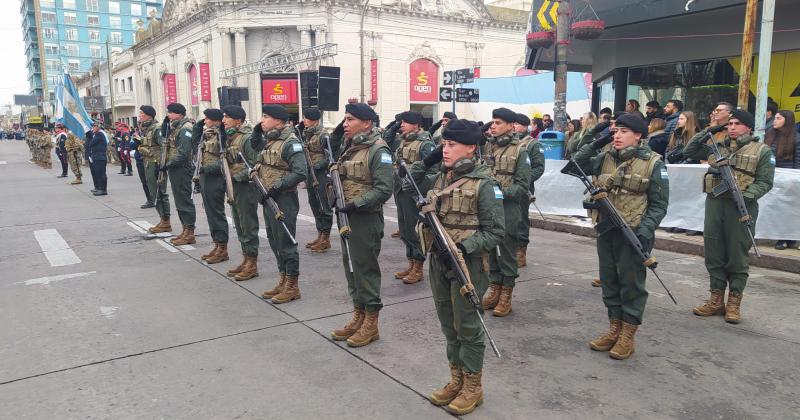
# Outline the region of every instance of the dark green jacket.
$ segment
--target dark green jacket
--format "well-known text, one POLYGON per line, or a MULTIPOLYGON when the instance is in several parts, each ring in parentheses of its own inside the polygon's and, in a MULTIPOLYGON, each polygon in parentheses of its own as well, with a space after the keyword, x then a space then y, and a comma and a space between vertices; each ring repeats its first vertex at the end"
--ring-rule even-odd
MULTIPOLYGON (((387 146, 381 143, 377 143, 381 138, 381 131, 374 127, 371 132, 367 135, 362 144, 371 144, 368 156, 369 164, 369 168, 372 178, 372 188, 353 201, 357 208, 375 209, 380 208, 392 195, 394 180, 391 152, 387 146)), ((344 145, 343 154, 351 144, 352 140, 348 140, 344 145)))
MULTIPOLYGON (((170 136, 173 130, 178 130, 175 140, 175 146, 177 149, 177 154, 164 165, 168 169, 174 169, 180 167, 191 169, 193 158, 192 153, 193 147, 192 126, 188 118, 184 118, 180 120, 170 122, 170 136)), ((163 143, 167 139, 162 139, 162 147, 164 147, 163 143)))
POLYGON ((251 162, 258 162, 261 151, 272 141, 285 141, 281 155, 281 159, 287 163, 289 167, 289 173, 278 179, 274 185, 265 185, 266 188, 275 188, 279 190, 286 190, 291 189, 301 182, 305 181, 308 171, 308 167, 303 153, 302 144, 295 134, 293 127, 287 124, 281 131, 279 137, 273 140, 267 140, 267 143, 257 152, 251 148, 247 148, 245 154, 246 158, 251 162))

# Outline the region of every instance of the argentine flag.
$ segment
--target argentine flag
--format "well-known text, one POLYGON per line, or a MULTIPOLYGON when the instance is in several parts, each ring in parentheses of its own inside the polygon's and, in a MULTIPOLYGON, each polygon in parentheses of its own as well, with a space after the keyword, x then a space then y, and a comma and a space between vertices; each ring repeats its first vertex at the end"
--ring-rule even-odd
POLYGON ((56 88, 56 110, 55 114, 56 120, 64 125, 79 138, 83 138, 84 134, 92 128, 92 122, 82 103, 75 87, 69 75, 65 72, 58 80, 56 88))

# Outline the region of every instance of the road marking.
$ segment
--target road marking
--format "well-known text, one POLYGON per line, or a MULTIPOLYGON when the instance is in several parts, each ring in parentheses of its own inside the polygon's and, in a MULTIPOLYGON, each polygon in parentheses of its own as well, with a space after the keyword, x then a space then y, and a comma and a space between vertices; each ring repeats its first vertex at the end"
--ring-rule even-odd
POLYGON ((52 276, 48 276, 14 283, 12 284, 22 284, 27 286, 34 285, 48 285, 51 283, 69 279, 83 277, 91 275, 96 273, 96 271, 87 272, 75 273, 52 276))
POLYGON ((388 216, 384 216, 384 219, 394 223, 398 223, 398 219, 394 217, 388 216))
POLYGON ((115 314, 119 307, 111 307, 101 306, 99 309, 101 314, 107 318, 107 319, 111 319, 115 318, 115 314))
POLYGON ((72 251, 67 243, 55 229, 46 229, 34 231, 34 235, 51 266, 56 267, 77 264, 81 262, 80 258, 72 251))
POLYGON ((160 239, 156 240, 157 243, 169 251, 169 252, 174 253, 178 252, 178 249, 169 244, 167 244, 164 240, 160 239))
POLYGON ((140 233, 145 234, 146 232, 147 231, 136 224, 137 223, 131 222, 130 221, 126 223, 132 228, 140 233))
MULTIPOLYGON (((155 241, 172 253, 178 252, 179 249, 185 251, 189 251, 197 249, 191 245, 181 245, 176 248, 176 247, 168 243, 164 239, 159 239, 155 241)), ((140 221, 127 222, 128 225, 139 232, 147 235, 147 229, 153 226, 150 222, 143 220, 138 220, 140 221)), ((173 236, 168 232, 160 233, 154 235, 157 237, 166 237, 173 236)))
POLYGON ((7 164, 7 161, 0 161, 0 165, 4 165, 7 164))
POLYGON ((316 222, 315 218, 313 217, 301 214, 298 214, 298 219, 311 223, 315 224, 316 222))

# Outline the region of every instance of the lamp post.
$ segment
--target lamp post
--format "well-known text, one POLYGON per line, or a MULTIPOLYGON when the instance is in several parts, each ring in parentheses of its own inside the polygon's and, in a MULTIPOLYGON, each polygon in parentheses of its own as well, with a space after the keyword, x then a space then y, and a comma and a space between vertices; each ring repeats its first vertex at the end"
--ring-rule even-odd
POLYGON ((362 8, 360 20, 360 88, 360 102, 365 102, 365 65, 364 26, 366 13, 369 2, 369 0, 365 0, 362 8))

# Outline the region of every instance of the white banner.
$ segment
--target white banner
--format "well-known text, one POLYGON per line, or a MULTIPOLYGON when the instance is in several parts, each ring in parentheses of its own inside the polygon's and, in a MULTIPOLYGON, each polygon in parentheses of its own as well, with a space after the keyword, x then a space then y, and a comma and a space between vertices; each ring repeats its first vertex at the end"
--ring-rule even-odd
MULTIPOLYGON (((756 225, 756 238, 778 240, 800 240, 800 181, 800 170, 776 168, 774 186, 772 190, 758 201, 759 213, 756 225)), ((692 230, 702 231, 704 223, 704 210, 706 194, 702 192, 702 178, 708 167, 705 163, 697 165, 667 165, 670 181, 670 194, 668 211, 660 227, 675 227, 692 230)), ((577 178, 559 173, 568 161, 558 160, 547 160, 544 174, 535 184, 536 203, 543 213, 566 215, 587 216, 587 211, 582 208, 584 186, 577 178)))

